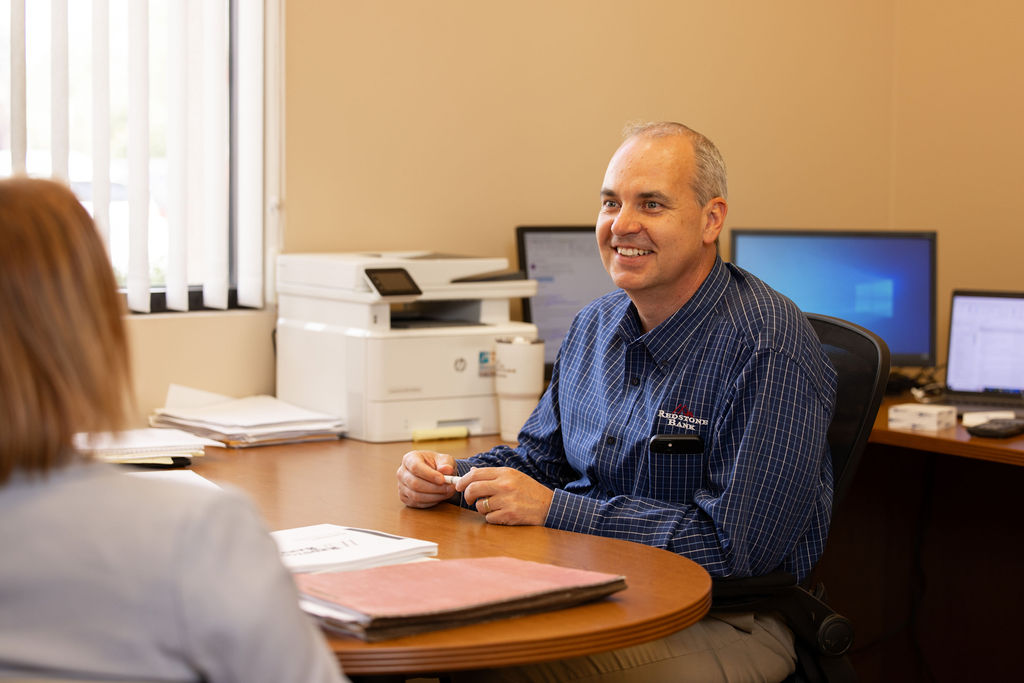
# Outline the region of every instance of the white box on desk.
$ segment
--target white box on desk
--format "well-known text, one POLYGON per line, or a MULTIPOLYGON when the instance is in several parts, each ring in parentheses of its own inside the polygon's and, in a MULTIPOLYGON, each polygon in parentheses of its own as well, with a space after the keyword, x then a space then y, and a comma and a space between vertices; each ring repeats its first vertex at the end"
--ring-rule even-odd
POLYGON ((951 406, 909 403, 890 406, 888 414, 888 426, 892 428, 919 431, 938 431, 955 426, 957 417, 956 407, 951 406))

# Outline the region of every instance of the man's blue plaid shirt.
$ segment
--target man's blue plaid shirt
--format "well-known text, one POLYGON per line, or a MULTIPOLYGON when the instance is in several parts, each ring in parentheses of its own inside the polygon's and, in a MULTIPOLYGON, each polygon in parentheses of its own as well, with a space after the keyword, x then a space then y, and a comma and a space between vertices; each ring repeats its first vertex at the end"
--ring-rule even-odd
POLYGON ((719 259, 698 292, 678 311, 651 332, 643 333, 635 308, 621 289, 596 300, 579 312, 561 346, 550 385, 520 434, 518 448, 502 445, 456 464, 461 474, 473 466, 506 466, 521 470, 555 491, 545 526, 620 538, 668 549, 693 559, 715 576, 759 575, 781 567, 803 578, 820 556, 827 536, 832 500, 832 470, 825 437, 834 405, 836 376, 809 323, 795 305, 752 275, 719 259), (673 455, 648 452, 651 434, 701 434, 705 445, 703 455, 673 455))

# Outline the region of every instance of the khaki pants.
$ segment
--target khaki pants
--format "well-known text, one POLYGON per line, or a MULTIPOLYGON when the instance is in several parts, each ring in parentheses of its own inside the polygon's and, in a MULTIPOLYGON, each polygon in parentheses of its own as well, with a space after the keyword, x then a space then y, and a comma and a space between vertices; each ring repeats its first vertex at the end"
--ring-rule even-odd
POLYGON ((792 632, 774 615, 747 613, 712 613, 693 626, 657 641, 588 656, 517 667, 452 673, 452 683, 559 683, 570 681, 591 683, 726 682, 730 683, 753 682, 776 683, 783 680, 795 670, 795 656, 792 632))

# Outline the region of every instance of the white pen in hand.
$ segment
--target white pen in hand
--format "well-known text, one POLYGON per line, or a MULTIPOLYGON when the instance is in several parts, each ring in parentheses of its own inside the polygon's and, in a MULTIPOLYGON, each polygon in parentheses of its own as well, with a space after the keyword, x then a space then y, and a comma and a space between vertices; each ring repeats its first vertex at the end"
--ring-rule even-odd
POLYGON ((460 481, 461 477, 457 475, 443 475, 446 483, 450 484, 455 485, 460 481))

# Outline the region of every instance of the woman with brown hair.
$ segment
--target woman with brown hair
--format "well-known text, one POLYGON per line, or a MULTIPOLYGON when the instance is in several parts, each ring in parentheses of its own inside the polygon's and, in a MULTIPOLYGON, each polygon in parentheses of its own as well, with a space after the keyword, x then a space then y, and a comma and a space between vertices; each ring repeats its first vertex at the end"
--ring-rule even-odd
POLYGON ((101 239, 89 215, 66 186, 52 181, 21 178, 0 180, 0 549, 0 676, 166 681, 331 682, 344 680, 316 625, 298 609, 296 590, 256 509, 239 493, 127 475, 116 467, 89 461, 71 446, 74 433, 111 431, 127 426, 131 408, 131 378, 122 304, 101 239))

